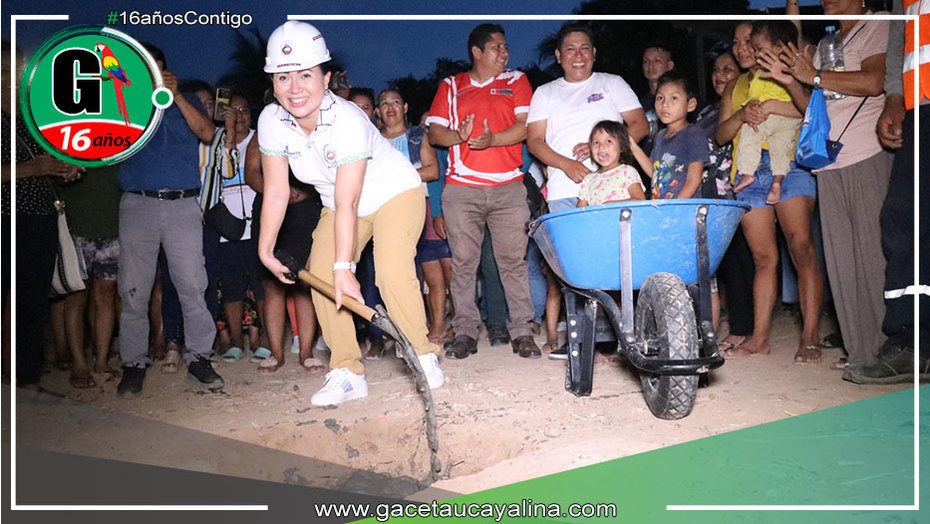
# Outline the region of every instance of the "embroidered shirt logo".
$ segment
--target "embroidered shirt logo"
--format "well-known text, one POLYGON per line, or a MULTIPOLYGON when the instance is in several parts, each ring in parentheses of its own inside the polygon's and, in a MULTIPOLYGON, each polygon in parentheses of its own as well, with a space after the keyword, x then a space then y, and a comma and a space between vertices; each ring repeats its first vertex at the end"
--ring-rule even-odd
POLYGON ((335 163, 336 156, 335 152, 329 144, 324 147, 324 158, 327 163, 331 164, 335 163))
POLYGON ((510 89, 504 89, 492 88, 489 92, 493 95, 498 95, 513 96, 513 91, 510 89))
POLYGON ((604 97, 602 93, 594 93, 587 98, 587 103, 591 103, 603 100, 604 97))

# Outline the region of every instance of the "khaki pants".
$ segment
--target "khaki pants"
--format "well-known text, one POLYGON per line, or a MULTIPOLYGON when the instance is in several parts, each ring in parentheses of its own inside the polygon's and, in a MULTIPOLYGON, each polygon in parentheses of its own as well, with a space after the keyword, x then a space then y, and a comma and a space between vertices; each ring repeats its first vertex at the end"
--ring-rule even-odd
POLYGON ((511 339, 532 334, 531 324, 534 313, 529 287, 528 267, 524 259, 528 240, 526 225, 530 215, 526 201, 526 189, 521 181, 494 187, 473 187, 449 184, 444 189, 442 199, 449 244, 452 251, 452 270, 451 291, 454 298, 455 314, 452 322, 455 335, 466 335, 477 339, 481 320, 475 301, 475 282, 486 225, 490 231, 493 249, 511 320, 507 327, 511 339))
POLYGON ((739 143, 736 160, 738 173, 748 175, 754 174, 758 167, 760 162, 763 143, 767 141, 770 155, 771 169, 773 175, 786 175, 790 170, 790 164, 794 157, 795 146, 802 119, 775 115, 770 115, 764 122, 757 127, 757 131, 747 124, 741 126, 739 137, 739 143))
MULTIPOLYGON (((353 259, 357 261, 368 240, 373 238, 376 281, 390 317, 412 343, 418 355, 438 352, 439 348, 428 341, 425 310, 414 263, 416 247, 424 225, 425 205, 422 189, 418 187, 397 195, 372 214, 358 219, 357 230, 353 259)), ((351 313, 347 309, 336 310, 334 301, 313 289, 312 298, 325 340, 331 349, 330 368, 347 368, 358 375, 364 372, 351 313)), ((309 261, 309 271, 331 284, 333 280, 332 266, 335 260, 334 226, 335 212, 325 207, 313 235, 313 245, 309 261)))

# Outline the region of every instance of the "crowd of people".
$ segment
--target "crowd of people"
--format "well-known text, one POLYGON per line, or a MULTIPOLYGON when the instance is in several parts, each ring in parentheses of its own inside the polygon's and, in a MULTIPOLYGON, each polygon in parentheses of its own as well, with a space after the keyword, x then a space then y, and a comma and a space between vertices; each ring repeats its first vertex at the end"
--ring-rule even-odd
MULTIPOLYGON (((643 49, 642 72, 650 89, 638 95, 619 75, 594 71, 598 49, 589 25, 568 22, 556 35, 555 58, 565 75, 534 90, 525 73, 507 68, 509 54, 505 28, 495 24, 478 24, 468 36, 470 70, 443 79, 427 113, 411 116, 401 91, 350 87, 345 71, 330 71, 326 39, 313 25, 290 20, 269 36, 264 70, 272 84, 260 116, 251 115, 252 101, 235 92, 217 115, 211 87, 200 81, 177 82, 159 48, 146 44, 175 97, 150 145, 118 166, 84 170, 59 161, 42 151, 20 122, 15 145, 4 143, 3 224, 10 224, 9 159, 15 150, 17 186, 17 384, 37 388, 44 366, 70 366, 73 388, 93 387, 100 378, 119 380, 117 394, 141 393, 147 369, 176 373, 184 360, 190 378, 213 392, 225 386, 212 364, 250 359, 261 373, 276 373, 290 351, 311 374, 327 371, 322 388, 309 399, 315 406, 336 404, 368 395, 363 361, 382 358, 391 341, 373 326, 362 326, 343 306, 346 300, 382 305, 412 343, 431 389, 445 385, 438 357, 465 359, 477 352, 482 323, 491 345, 509 344, 521 358, 568 358, 559 334, 560 286, 527 233, 527 221, 544 213, 630 200, 706 198, 737 200, 749 207, 713 281, 714 326, 724 304, 730 329, 719 345, 727 359, 769 354, 772 312, 778 298, 779 228, 789 253, 780 263, 795 267, 802 323, 794 361, 815 364, 823 358, 819 323, 827 278, 847 356, 835 363, 849 382, 888 383, 913 380, 914 351, 913 212, 913 119, 930 105, 930 70, 914 61, 905 23, 873 18, 861 0, 823 1, 827 15, 855 15, 838 22, 837 34, 844 42, 845 70, 825 69, 812 35, 802 34, 800 23, 774 19, 738 23, 732 30, 732 47, 714 57, 711 79, 715 101, 698 101, 694 79, 680 73, 668 47, 651 43, 643 49), (832 140, 842 135, 843 148, 834 162, 813 172, 793 160, 797 136, 813 89, 845 94, 827 101, 832 140), (48 287, 55 257, 56 200, 63 201, 85 271, 86 289, 50 301, 48 287), (295 268, 305 268, 333 286, 335 298, 291 285, 295 268), (111 342, 118 329, 121 371, 108 366, 111 342), (920 92, 911 92, 913 68, 923 67, 920 92), (540 349, 534 337, 544 330, 547 342, 540 349), (314 355, 328 348, 329 363, 314 355)), ((4 374, 9 373, 9 276, 4 274, 4 374)), ((926 349, 917 356, 920 378, 930 378, 926 349)), ((919 12, 921 1, 894 2, 896 11, 919 12)), ((15 114, 3 99, 4 141, 15 114)), ((797 14, 797 3, 787 0, 788 14, 797 14)), ((4 261, 11 258, 7 228, 4 261)), ((919 327, 927 330, 924 306, 919 327)), ((13 83, 4 69, 4 88, 13 83)))

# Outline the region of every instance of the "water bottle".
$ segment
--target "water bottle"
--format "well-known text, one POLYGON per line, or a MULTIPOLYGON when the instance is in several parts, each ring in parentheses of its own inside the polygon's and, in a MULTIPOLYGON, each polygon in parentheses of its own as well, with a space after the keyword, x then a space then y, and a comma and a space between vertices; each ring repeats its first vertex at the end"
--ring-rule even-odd
MULTIPOLYGON (((826 27, 826 34, 819 44, 818 49, 820 55, 822 71, 844 71, 843 46, 842 40, 836 33, 835 25, 826 27)), ((824 89, 824 97, 828 100, 834 100, 843 98, 847 95, 824 89)))

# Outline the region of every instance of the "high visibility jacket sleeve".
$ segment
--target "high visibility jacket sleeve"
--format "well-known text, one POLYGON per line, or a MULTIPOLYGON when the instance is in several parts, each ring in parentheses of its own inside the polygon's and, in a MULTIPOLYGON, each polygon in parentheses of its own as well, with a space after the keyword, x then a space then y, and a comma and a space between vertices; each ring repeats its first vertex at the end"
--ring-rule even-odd
POLYGON ((918 41, 915 48, 915 32, 918 28, 914 19, 908 20, 905 26, 905 34, 903 74, 903 88, 906 108, 912 109, 917 101, 922 104, 930 102, 930 0, 903 0, 904 14, 912 16, 919 16, 920 23, 918 41), (915 76, 919 69, 920 86, 916 86, 918 91, 915 95, 915 76))

